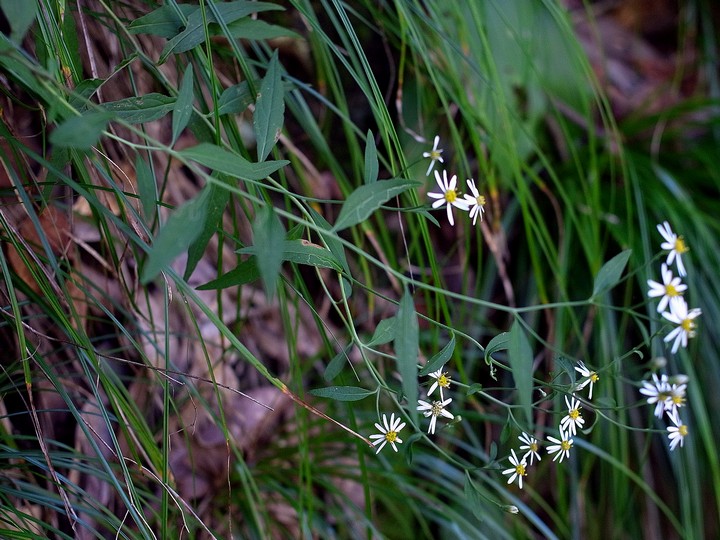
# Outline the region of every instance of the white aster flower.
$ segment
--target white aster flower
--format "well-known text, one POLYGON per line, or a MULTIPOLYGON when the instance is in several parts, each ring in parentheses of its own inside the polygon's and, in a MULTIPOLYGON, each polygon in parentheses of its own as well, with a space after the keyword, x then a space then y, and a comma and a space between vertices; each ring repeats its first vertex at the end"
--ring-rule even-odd
POLYGON ((656 282, 652 280, 647 280, 648 285, 651 289, 647 292, 649 297, 662 297, 657 308, 657 312, 663 312, 672 298, 680 296, 687 289, 687 285, 681 283, 681 277, 673 277, 672 271, 667 266, 664 262, 661 267, 662 283, 656 282))
POLYGON ((560 426, 560 439, 548 436, 548 440, 555 443, 547 448, 547 452, 550 454, 556 454, 552 461, 556 461, 559 457, 559 462, 562 462, 564 458, 568 457, 573 444, 573 440, 560 426))
POLYGON ((667 398, 664 403, 665 410, 669 416, 671 416, 679 414, 678 409, 685 405, 685 397, 687 385, 685 384, 670 384, 667 394, 667 398))
POLYGON ((666 409, 666 403, 670 398, 669 394, 670 390, 670 386, 668 382, 667 375, 663 374, 658 378, 657 374, 653 373, 652 376, 653 382, 645 381, 642 382, 642 388, 640 388, 639 392, 647 397, 647 403, 650 405, 655 404, 655 408, 654 415, 660 419, 666 409))
POLYGON ((480 194, 476 187, 473 179, 468 179, 467 184, 472 194, 464 194, 463 196, 469 208, 469 217, 473 219, 473 225, 475 225, 479 215, 481 222, 485 211, 484 206, 486 204, 486 200, 484 196, 480 194))
POLYGON ((513 466, 512 468, 503 471, 502 474, 511 475, 507 482, 510 485, 517 477, 519 486, 522 490, 522 484, 523 482, 522 477, 527 475, 526 470, 527 463, 524 457, 519 461, 514 451, 515 450, 511 450, 511 456, 508 457, 508 459, 513 466))
POLYGON ((434 392, 436 388, 440 388, 440 398, 441 402, 444 398, 443 391, 444 388, 449 388, 450 386, 451 380, 447 372, 443 372, 441 367, 441 369, 436 371, 429 374, 429 377, 436 379, 431 386, 428 391, 428 397, 434 392))
POLYGON ((424 417, 431 417, 430 424, 428 430, 429 434, 434 434, 437 419, 440 415, 449 419, 453 419, 455 417, 444 408, 453 400, 449 398, 444 401, 434 401, 430 403, 422 400, 418 400, 418 405, 417 410, 423 412, 424 417))
POLYGON ((670 442, 670 450, 673 451, 679 444, 682 448, 684 444, 684 439, 689 433, 687 425, 683 424, 678 413, 670 416, 674 426, 669 426, 667 429, 670 442))
POLYGON ((386 444, 389 442, 396 453, 398 450, 395 443, 400 444, 404 442, 399 438, 398 433, 405 427, 406 423, 401 421, 400 417, 396 418, 393 412, 389 422, 385 413, 382 417, 383 425, 376 423, 375 424, 376 429, 381 433, 370 435, 370 439, 375 439, 372 444, 375 446, 380 445, 377 449, 376 454, 380 452, 386 444))
POLYGON ((524 444, 519 447, 520 450, 528 450, 523 456, 523 461, 530 457, 530 465, 533 465, 534 459, 536 458, 541 462, 541 458, 539 454, 539 445, 537 440, 533 437, 523 432, 518 438, 524 444))
POLYGON ((432 150, 428 152, 423 152, 423 158, 427 158, 432 159, 427 170, 426 175, 427 177, 431 172, 437 160, 441 163, 445 163, 441 155, 444 149, 438 149, 440 137, 436 135, 434 139, 434 142, 432 150))
POLYGON ((468 211, 467 203, 460 199, 456 190, 457 182, 457 176, 454 174, 448 182, 447 171, 443 170, 442 179, 438 170, 433 172, 437 183, 441 191, 440 193, 428 193, 428 196, 437 200, 432 205, 433 210, 445 205, 447 206, 447 215, 450 225, 453 226, 454 222, 452 211, 453 205, 463 211, 468 211))
POLYGON ((686 276, 686 271, 682 262, 681 255, 689 251, 689 247, 685 243, 683 237, 675 234, 666 220, 663 224, 658 224, 657 229, 665 240, 661 245, 661 248, 669 251, 666 262, 668 265, 672 264, 675 259, 677 263, 678 272, 680 276, 686 276))
POLYGON ((565 396, 565 401, 568 408, 568 413, 561 421, 560 425, 561 429, 567 431, 570 436, 576 435, 577 429, 581 429, 585 421, 580 414, 580 403, 578 399, 573 396, 571 401, 569 401, 567 396, 565 396))
POLYGON ((583 389, 589 384, 590 388, 589 393, 589 399, 592 400, 593 386, 599 379, 598 374, 594 371, 589 370, 582 361, 579 361, 579 365, 574 368, 575 370, 579 372, 582 377, 585 377, 585 380, 581 381, 576 388, 578 391, 583 389))
POLYGON ((674 340, 671 352, 676 353, 680 346, 687 348, 688 339, 694 337, 696 325, 694 319, 703 313, 700 308, 689 309, 683 297, 673 297, 670 301, 670 312, 664 312, 662 315, 669 321, 678 325, 663 339, 666 343, 674 340))

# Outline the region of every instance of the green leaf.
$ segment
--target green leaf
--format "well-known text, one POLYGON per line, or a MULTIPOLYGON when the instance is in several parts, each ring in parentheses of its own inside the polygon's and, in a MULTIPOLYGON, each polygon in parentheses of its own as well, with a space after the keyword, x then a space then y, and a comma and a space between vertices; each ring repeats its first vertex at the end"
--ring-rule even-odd
POLYGON ((402 381, 402 389, 410 408, 410 415, 414 423, 417 424, 418 414, 416 408, 418 397, 418 371, 417 364, 419 353, 419 329, 417 317, 411 295, 406 289, 400 302, 397 317, 395 348, 400 376, 402 381))
POLYGON ((442 350, 432 357, 426 365, 419 371, 419 375, 423 376, 442 368, 452 355, 455 347, 455 337, 453 333, 450 340, 442 350))
POLYGON ((92 112, 71 118, 58 126, 50 135, 50 142, 56 146, 83 149, 89 149, 97 143, 100 137, 107 126, 113 115, 107 112, 92 112))
POLYGON ((15 0, 0 0, 0 7, 10 25, 11 30, 10 35, 10 39, 19 46, 27 31, 34 21, 38 3, 34 0, 29 1, 15 0))
POLYGON ((157 184, 150 165, 138 154, 135 163, 135 169, 138 187, 138 193, 142 208, 142 213, 147 222, 151 222, 156 213, 157 197, 157 184))
POLYGON ((265 289, 268 299, 273 299, 277 285, 277 281, 283 258, 283 250, 285 239, 285 229, 271 206, 266 206, 259 210, 252 226, 254 246, 261 246, 256 255, 257 264, 265 289))
POLYGON ((245 18, 236 21, 227 26, 232 37, 237 39, 258 40, 264 40, 273 39, 281 37, 287 37, 295 39, 302 39, 302 36, 284 27, 270 24, 263 21, 249 18, 245 18))
POLYGON ((231 176, 245 180, 262 180, 290 162, 286 160, 274 161, 268 161, 260 163, 251 163, 240 156, 209 143, 202 143, 196 146, 182 150, 180 154, 186 158, 193 160, 218 172, 222 172, 231 176))
POLYGON ((333 400, 346 402, 353 401, 358 401, 376 393, 376 391, 371 391, 363 388, 350 386, 332 386, 324 388, 310 390, 310 394, 314 395, 318 397, 333 399, 333 400))
POLYGON ((470 508, 473 514, 478 521, 482 523, 485 520, 487 512, 486 506, 486 502, 480 494, 468 475, 466 475, 464 489, 464 495, 467 502, 466 506, 470 508))
POLYGON ((171 146, 173 146, 181 132, 185 129, 190 119, 193 109, 194 95, 193 84, 194 84, 192 64, 188 64, 187 68, 183 76, 176 102, 173 109, 172 128, 172 139, 171 146))
POLYGON ((372 347, 379 345, 388 343, 394 340, 396 335, 397 317, 393 316, 386 319, 381 320, 376 328, 372 338, 367 344, 367 346, 372 347))
POLYGON ((333 230, 338 231, 362 222, 391 198, 411 188, 418 186, 419 182, 397 178, 388 180, 379 181, 361 186, 351 193, 343 205, 333 230))
POLYGON ((314 223, 320 228, 327 232, 320 231, 319 233, 322 239, 336 258, 340 263, 344 272, 348 276, 350 276, 350 270, 345 253, 344 246, 335 233, 330 232, 332 228, 330 224, 315 210, 311 207, 308 207, 308 210, 314 223))
POLYGON ((349 362, 348 356, 353 347, 353 343, 350 343, 329 362, 324 371, 323 377, 326 382, 330 382, 338 376, 347 362, 349 362))
POLYGON ((173 110, 175 102, 175 98, 157 93, 150 93, 143 96, 127 98, 112 102, 105 103, 101 105, 105 110, 113 113, 119 119, 132 124, 150 122, 161 118, 173 110))
POLYGON ((376 146, 371 130, 368 130, 366 140, 365 155, 364 184, 370 184, 377 181, 379 172, 379 165, 376 146))
POLYGON ((257 281, 260 277, 260 272, 258 269, 255 256, 247 260, 242 262, 234 269, 224 274, 216 279, 197 287, 198 290, 208 290, 223 289, 234 286, 238 286, 257 281))
POLYGON ((186 250, 202 231, 205 222, 210 194, 210 190, 207 185, 198 195, 173 212, 154 240, 150 253, 142 271, 141 282, 146 284, 154 279, 160 272, 171 264, 174 259, 186 250))
MULTIPOLYGON (((230 196, 230 192, 222 186, 215 184, 209 186, 210 194, 208 198, 206 218, 201 232, 191 244, 188 250, 188 257, 186 267, 184 274, 184 279, 188 280, 205 253, 209 241, 216 232, 230 196)), ((230 179, 223 175, 218 175, 220 180, 227 184, 231 183, 230 179)))
POLYGON ((533 382, 532 378, 533 372, 533 354, 527 337, 520 323, 516 320, 513 324, 509 333, 509 346, 508 350, 509 362, 518 394, 518 401, 525 415, 525 420, 527 425, 532 425, 532 396, 533 382))
POLYGON ((257 143, 258 162, 264 161, 274 146, 280 134, 283 123, 285 106, 284 97, 284 89, 282 83, 277 48, 269 63, 267 72, 262 82, 257 98, 253 121, 257 143))
POLYGON ((595 280, 592 297, 600 293, 613 287, 619 282, 631 254, 633 250, 628 249, 620 253, 605 263, 600 270, 595 280))
POLYGON ((74 89, 68 100, 69 103, 73 108, 83 112, 87 109, 89 99, 105 81, 101 79, 87 79, 80 82, 74 89))
MULTIPOLYGON (((184 30, 168 41, 159 58, 159 63, 164 63, 170 54, 177 54, 188 51, 205 41, 205 26, 200 9, 188 14, 187 23, 184 30)), ((283 10, 281 6, 262 2, 246 1, 234 1, 214 4, 219 18, 227 25, 252 13, 273 10, 283 10)), ((218 19, 212 9, 206 9, 205 13, 208 24, 218 23, 218 19)))
POLYGON ((246 110, 253 100, 247 80, 240 83, 229 87, 223 91, 218 101, 218 114, 239 114, 246 110))
POLYGON ((146 15, 132 21, 128 27, 131 34, 146 34, 155 35, 166 38, 170 38, 178 34, 185 24, 182 17, 177 13, 178 9, 186 19, 194 12, 198 11, 199 7, 195 5, 185 4, 176 4, 176 6, 167 5, 159 8, 146 15))
MULTIPOLYGON (((322 268, 329 268, 337 271, 341 271, 341 266, 339 262, 329 250, 321 246, 312 243, 304 239, 284 241, 282 248, 282 261, 286 261, 301 264, 322 268)), ((245 254, 249 254, 258 256, 261 252, 267 249, 264 245, 259 246, 255 245, 238 250, 239 253, 245 254)))
POLYGON ((493 337, 488 344, 485 349, 484 357, 487 365, 490 365, 491 361, 491 355, 495 352, 501 350, 507 350, 509 346, 510 336, 508 332, 503 332, 493 337))

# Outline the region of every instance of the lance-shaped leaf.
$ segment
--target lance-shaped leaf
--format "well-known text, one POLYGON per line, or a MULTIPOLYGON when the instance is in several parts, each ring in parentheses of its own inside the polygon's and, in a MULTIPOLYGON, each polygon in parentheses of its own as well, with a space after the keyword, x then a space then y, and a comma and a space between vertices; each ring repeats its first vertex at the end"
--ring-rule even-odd
POLYGON ((260 272, 258 269, 255 257, 252 257, 247 260, 242 262, 234 269, 207 283, 197 287, 198 290, 208 290, 223 289, 234 286, 238 286, 253 282, 260 279, 260 272))
POLYGON ((533 370, 532 366, 533 362, 533 357, 531 348, 526 335, 520 323, 516 320, 513 324, 509 333, 509 342, 508 353, 510 366, 513 376, 518 394, 518 401, 524 413, 525 417, 526 425, 532 425, 532 407, 533 370))
POLYGON ((284 90, 281 78, 281 71, 278 59, 278 51, 276 50, 269 63, 266 75, 263 79, 257 99, 253 120, 257 144, 258 161, 263 162, 269 154, 278 139, 283 123, 285 105, 284 98, 284 90))
POLYGON ((244 81, 240 83, 229 87, 223 91, 218 101, 218 114, 238 114, 246 110, 249 105, 253 102, 252 96, 250 92, 248 81, 244 81))
POLYGON ((379 172, 379 165, 376 146, 372 131, 368 130, 366 140, 365 157, 364 178, 365 184, 370 184, 377 181, 379 172))
POLYGON ((143 96, 127 98, 116 101, 105 103, 101 105, 104 109, 112 113, 119 119, 132 124, 150 122, 161 118, 173 110, 176 98, 157 93, 150 93, 143 96))
POLYGON ((179 11, 186 18, 200 9, 198 5, 184 4, 175 4, 174 6, 170 5, 163 6, 131 22, 128 29, 131 34, 146 34, 155 35, 166 38, 170 38, 178 34, 184 25, 183 19, 178 12, 179 11))
POLYGON ((596 277, 592 295, 593 297, 602 292, 613 287, 619 282, 632 251, 628 249, 615 256, 604 264, 601 268, 596 277))
POLYGON ((363 388, 350 386, 333 386, 324 388, 310 390, 310 394, 320 397, 327 398, 338 401, 358 401, 376 393, 375 391, 371 391, 363 388))
POLYGON ((398 178, 387 180, 379 181, 359 187, 349 195, 343 205, 333 230, 338 231, 362 222, 391 198, 396 196, 411 188, 418 186, 419 182, 398 178))
MULTIPOLYGON (((342 267, 330 250, 304 239, 284 241, 282 248, 282 261, 286 261, 301 264, 308 265, 320 268, 329 268, 337 271, 341 271, 342 267)), ((258 256, 261 252, 267 249, 267 245, 257 244, 237 250, 242 254, 249 254, 258 256)))
POLYGON ((238 155, 208 143, 202 143, 196 146, 182 150, 180 154, 186 158, 195 161, 216 171, 245 180, 260 180, 268 176, 290 162, 285 160, 275 161, 267 161, 260 163, 252 163, 238 155))
POLYGON ((501 350, 507 350, 509 346, 510 339, 510 335, 506 332, 502 332, 492 338, 486 347, 485 350, 484 356, 486 364, 490 365, 491 361, 491 355, 495 352, 501 350))
POLYGON ((92 112, 71 118, 60 125, 50 134, 50 141, 55 145, 61 147, 68 147, 82 149, 89 149, 97 143, 102 133, 106 128, 113 115, 106 112, 92 112))
POLYGON ((253 238, 255 246, 263 246, 256 253, 257 266, 268 298, 273 298, 276 290, 278 276, 281 268, 285 238, 285 229, 271 206, 266 206, 259 211, 253 224, 253 238))
POLYGON ((455 346, 455 337, 453 333, 450 341, 445 346, 445 347, 430 359, 426 365, 420 370, 419 375, 424 376, 430 373, 441 369, 453 354, 455 346))
POLYGON ((187 68, 184 74, 173 111, 172 126, 172 141, 171 146, 173 145, 182 131, 187 125, 190 119, 192 112, 192 108, 194 100, 193 83, 193 71, 192 64, 188 64, 187 68))
POLYGON ((323 377, 326 382, 330 382, 336 378, 340 373, 345 365, 349 360, 348 356, 354 345, 352 341, 330 361, 324 370, 323 377))
POLYGON ((34 22, 38 4, 34 1, 0 0, 0 8, 10 25, 11 30, 10 37, 13 42, 19 45, 33 21, 34 22))
POLYGON ((396 326, 397 328, 397 317, 393 316, 386 319, 381 320, 375 330, 373 336, 367 346, 371 347, 388 343, 394 340, 397 333, 396 326))
POLYGON ((395 344, 395 350, 398 364, 398 368, 402 381, 402 389, 410 409, 410 416, 417 425, 418 413, 416 409, 418 398, 418 371, 417 364, 419 353, 419 326, 411 294, 406 289, 400 302, 397 317, 395 344))

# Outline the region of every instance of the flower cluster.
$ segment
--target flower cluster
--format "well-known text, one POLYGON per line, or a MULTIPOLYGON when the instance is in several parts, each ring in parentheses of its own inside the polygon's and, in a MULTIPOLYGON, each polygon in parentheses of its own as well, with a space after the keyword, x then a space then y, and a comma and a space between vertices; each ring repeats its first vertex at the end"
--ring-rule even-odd
MULTIPOLYGON (((478 190, 473 179, 467 179, 466 182, 471 194, 460 194, 457 189, 457 175, 453 175, 448 179, 448 171, 443 169, 442 174, 436 169, 434 175, 439 189, 438 193, 428 193, 429 197, 436 200, 432 204, 433 210, 445 206, 449 223, 454 226, 453 206, 460 211, 467 212, 475 225, 479 216, 481 222, 485 209, 486 199, 478 190)), ((443 150, 438 148, 439 136, 435 136, 433 150, 423 153, 423 157, 430 158, 431 162, 426 172, 426 176, 430 175, 436 162, 445 163, 441 155, 443 150)))
MULTIPOLYGON (((690 250, 682 237, 675 234, 667 221, 656 226, 664 241, 661 245, 661 249, 669 251, 666 260, 661 266, 661 274, 662 282, 648 280, 648 297, 660 299, 657 310, 667 320, 676 326, 664 338, 665 343, 672 342, 671 353, 676 354, 680 347, 687 348, 688 340, 696 335, 696 318, 703 313, 699 308, 690 309, 683 295, 689 287, 681 281, 687 274, 681 256, 690 250), (678 276, 674 277, 670 266, 676 264, 678 276)), ((653 372, 651 381, 643 381, 639 392, 647 398, 647 403, 654 406, 654 415, 660 419, 666 413, 673 425, 667 428, 670 444, 670 450, 674 450, 678 445, 683 446, 685 438, 689 432, 687 427, 681 420, 679 410, 685 403, 685 394, 688 380, 686 376, 680 375, 670 378, 665 374, 658 375, 653 372)))

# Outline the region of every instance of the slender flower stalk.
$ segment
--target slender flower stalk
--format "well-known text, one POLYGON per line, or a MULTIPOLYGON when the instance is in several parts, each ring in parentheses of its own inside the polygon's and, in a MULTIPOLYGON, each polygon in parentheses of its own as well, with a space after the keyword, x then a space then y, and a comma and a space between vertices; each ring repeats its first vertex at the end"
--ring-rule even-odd
POLYGON ((681 256, 689 250, 689 248, 685 243, 683 237, 678 235, 673 232, 668 222, 664 221, 663 223, 657 225, 657 229, 664 239, 666 241, 661 244, 661 248, 669 251, 666 262, 667 265, 671 265, 675 260, 677 263, 678 272, 680 276, 686 276, 686 271, 681 256))
POLYGON ((400 417, 396 418, 393 412, 389 422, 385 413, 382 417, 383 425, 375 422, 375 427, 381 433, 370 435, 370 439, 375 439, 372 444, 375 446, 379 446, 376 451, 376 454, 380 452, 387 443, 390 443, 394 451, 398 451, 396 444, 401 444, 403 441, 399 438, 398 433, 405 427, 406 423, 401 421, 400 417))
POLYGON ((522 490, 523 476, 527 476, 526 468, 527 464, 525 458, 518 460, 514 450, 511 450, 511 455, 508 459, 513 467, 503 471, 502 474, 507 475, 511 475, 506 483, 511 484, 517 477, 519 486, 522 490))
POLYGON ((662 315, 669 321, 677 325, 664 339, 666 343, 674 340, 671 351, 673 354, 677 352, 680 346, 686 348, 688 343, 688 339, 695 337, 696 322, 693 320, 703 313, 700 308, 689 309, 683 297, 673 297, 670 301, 670 312, 664 312, 662 315))
POLYGON ((417 410, 422 411, 424 416, 431 418, 428 430, 429 434, 434 434, 437 419, 440 415, 451 420, 455 417, 448 411, 444 408, 452 401, 452 397, 442 401, 434 401, 430 403, 419 399, 417 410))
POLYGON ((435 209, 442 207, 444 204, 447 208, 447 215, 450 225, 454 227, 454 220, 452 210, 453 206, 463 211, 468 211, 467 203, 459 198, 459 195, 456 189, 457 183, 457 176, 453 175, 448 181, 447 175, 447 171, 443 170, 442 175, 436 170, 434 173, 437 183, 440 189, 440 193, 428 193, 429 198, 438 199, 432 204, 432 208, 435 209))
POLYGON ((650 289, 647 294, 650 298, 661 297, 660 301, 657 308, 657 312, 663 312, 666 308, 672 298, 680 296, 687 289, 687 285, 682 283, 680 277, 673 277, 672 271, 668 267, 664 262, 661 267, 662 283, 656 282, 652 280, 646 280, 650 289))
POLYGON ((436 162, 444 163, 444 160, 441 155, 444 150, 438 148, 440 138, 437 134, 434 139, 433 147, 431 151, 423 153, 423 158, 427 158, 432 159, 426 172, 426 176, 429 176, 436 162))

